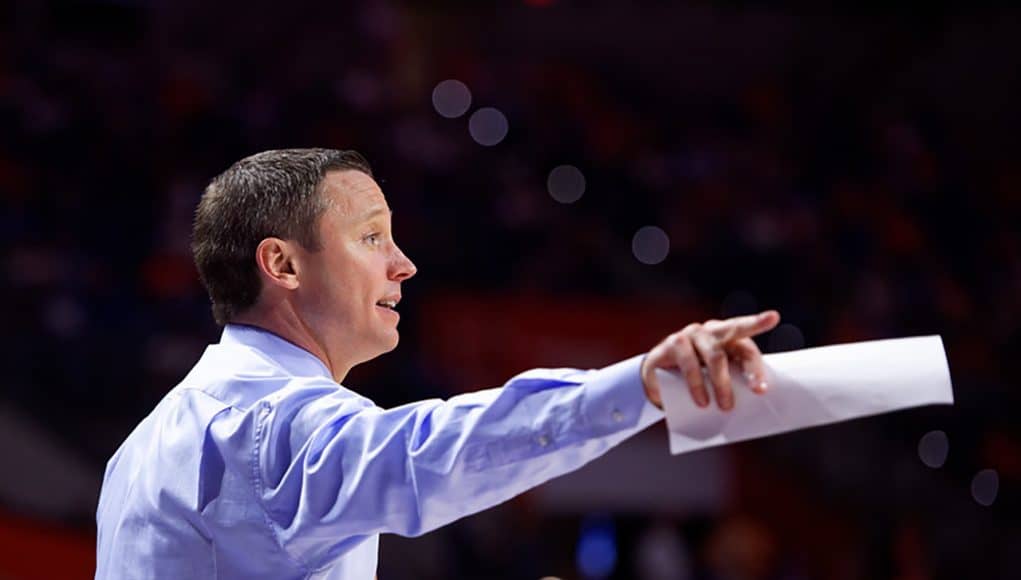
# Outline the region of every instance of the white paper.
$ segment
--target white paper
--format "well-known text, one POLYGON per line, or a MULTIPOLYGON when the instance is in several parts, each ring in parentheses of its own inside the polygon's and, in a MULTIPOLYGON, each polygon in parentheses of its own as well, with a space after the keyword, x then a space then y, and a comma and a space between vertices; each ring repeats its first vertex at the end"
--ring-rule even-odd
POLYGON ((697 408, 682 376, 677 372, 657 370, 670 438, 670 453, 677 454, 709 447, 928 404, 953 404, 953 395, 949 371, 941 338, 934 336, 870 341, 806 349, 767 355, 763 357, 767 368, 769 388, 763 395, 753 393, 739 370, 732 366, 731 371, 735 405, 729 412, 720 411, 715 402, 708 408, 697 408))

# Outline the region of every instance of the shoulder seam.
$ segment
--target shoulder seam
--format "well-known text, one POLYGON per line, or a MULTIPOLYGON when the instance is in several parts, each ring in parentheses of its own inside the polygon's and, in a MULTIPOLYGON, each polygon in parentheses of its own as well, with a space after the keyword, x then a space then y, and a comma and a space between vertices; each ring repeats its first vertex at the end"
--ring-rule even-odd
POLYGON ((199 387, 179 385, 177 388, 181 391, 185 391, 197 393, 205 397, 215 401, 223 405, 225 409, 229 409, 243 412, 245 409, 238 407, 212 395, 199 387))

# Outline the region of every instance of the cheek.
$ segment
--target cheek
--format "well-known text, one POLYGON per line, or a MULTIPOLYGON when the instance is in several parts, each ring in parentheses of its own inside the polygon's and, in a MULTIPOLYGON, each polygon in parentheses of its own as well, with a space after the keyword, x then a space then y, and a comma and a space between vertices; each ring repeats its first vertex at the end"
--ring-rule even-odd
POLYGON ((345 274, 344 265, 337 260, 330 260, 323 256, 318 259, 310 260, 306 266, 307 278, 304 284, 306 301, 314 308, 322 313, 331 317, 341 316, 347 317, 345 304, 350 300, 351 291, 348 285, 349 276, 345 274))
POLYGON ((363 263, 349 261, 341 266, 332 268, 332 274, 325 282, 326 293, 337 308, 359 313, 374 305, 379 298, 379 285, 374 283, 375 276, 363 263))
POLYGON ((365 252, 356 247, 337 247, 338 251, 331 254, 322 253, 309 262, 308 267, 318 304, 321 309, 332 309, 332 317, 355 318, 365 316, 366 311, 373 313, 372 308, 377 300, 385 293, 387 281, 387 262, 382 252, 365 252))

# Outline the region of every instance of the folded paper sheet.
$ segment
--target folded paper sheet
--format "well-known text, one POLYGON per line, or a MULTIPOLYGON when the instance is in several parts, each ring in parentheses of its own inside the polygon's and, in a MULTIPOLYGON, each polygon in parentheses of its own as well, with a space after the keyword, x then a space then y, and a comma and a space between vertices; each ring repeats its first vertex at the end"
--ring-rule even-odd
POLYGON ((737 368, 731 367, 735 406, 730 412, 721 412, 715 404, 708 408, 700 408, 695 405, 683 377, 678 373, 659 370, 658 375, 670 438, 670 453, 677 454, 728 443, 907 408, 931 404, 953 404, 953 395, 947 362, 941 338, 937 336, 870 341, 792 351, 763 356, 769 375, 769 390, 763 395, 754 394, 737 368))

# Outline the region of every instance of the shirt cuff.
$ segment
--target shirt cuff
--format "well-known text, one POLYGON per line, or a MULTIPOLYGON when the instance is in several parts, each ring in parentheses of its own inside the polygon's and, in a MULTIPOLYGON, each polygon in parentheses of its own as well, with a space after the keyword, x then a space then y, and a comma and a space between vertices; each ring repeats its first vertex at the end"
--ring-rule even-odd
POLYGON ((645 355, 641 354, 596 371, 586 380, 581 412, 586 421, 587 427, 591 436, 603 436, 629 429, 639 431, 663 418, 663 412, 649 401, 646 396, 640 373, 640 367, 645 355))

